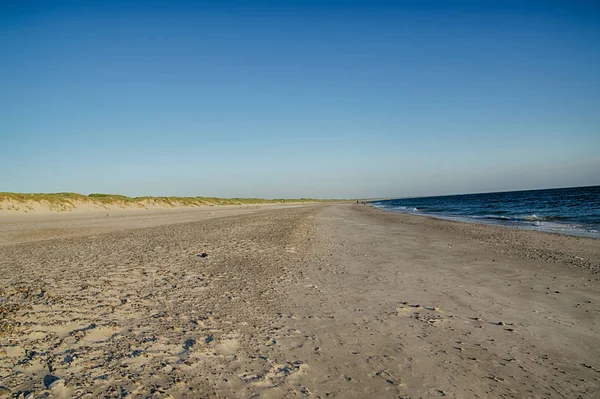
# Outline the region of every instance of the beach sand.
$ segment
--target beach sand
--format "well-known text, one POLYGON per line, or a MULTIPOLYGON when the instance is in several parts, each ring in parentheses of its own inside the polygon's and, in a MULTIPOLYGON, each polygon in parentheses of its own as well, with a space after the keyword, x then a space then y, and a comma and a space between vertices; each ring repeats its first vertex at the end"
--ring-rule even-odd
POLYGON ((300 206, 223 209, 211 214, 203 210, 182 214, 121 215, 118 221, 96 217, 47 220, 3 220, 0 214, 0 387, 0 397, 48 397, 209 398, 290 397, 385 398, 414 397, 484 398, 491 397, 588 398, 600 397, 600 240, 453 222, 382 211, 356 204, 313 204, 300 206))

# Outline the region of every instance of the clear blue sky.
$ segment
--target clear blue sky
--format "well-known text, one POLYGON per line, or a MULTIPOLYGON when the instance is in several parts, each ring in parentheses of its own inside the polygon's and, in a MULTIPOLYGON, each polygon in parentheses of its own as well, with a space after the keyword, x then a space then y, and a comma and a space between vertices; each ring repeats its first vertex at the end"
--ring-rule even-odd
POLYGON ((359 197, 421 195, 600 184, 600 7, 593 1, 454 2, 450 1, 310 1, 248 2, 18 1, 0 2, 0 191, 35 192, 105 192, 132 195, 191 195, 293 197, 359 197))

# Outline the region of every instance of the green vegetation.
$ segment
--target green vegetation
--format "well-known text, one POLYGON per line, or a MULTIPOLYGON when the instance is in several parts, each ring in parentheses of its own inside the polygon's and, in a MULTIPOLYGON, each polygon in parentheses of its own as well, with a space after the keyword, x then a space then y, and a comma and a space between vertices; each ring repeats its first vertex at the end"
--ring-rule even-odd
POLYGON ((294 199, 272 199, 250 198, 227 198, 205 197, 153 197, 149 196, 139 197, 129 197, 121 195, 96 193, 88 195, 68 192, 58 193, 18 193, 0 192, 0 202, 12 202, 25 205, 37 202, 41 204, 45 204, 52 210, 58 211, 71 209, 81 204, 87 204, 101 206, 113 205, 123 207, 129 206, 144 207, 148 205, 169 206, 205 206, 234 205, 273 204, 332 201, 333 200, 321 200, 308 198, 294 199))

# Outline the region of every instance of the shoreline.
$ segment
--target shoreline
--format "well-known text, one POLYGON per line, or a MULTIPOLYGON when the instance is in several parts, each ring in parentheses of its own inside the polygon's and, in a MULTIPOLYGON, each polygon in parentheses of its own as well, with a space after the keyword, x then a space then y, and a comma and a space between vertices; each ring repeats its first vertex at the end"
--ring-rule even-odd
POLYGON ((373 212, 389 215, 397 222, 404 224, 436 227, 441 230, 450 231, 467 236, 474 240, 510 244, 505 250, 506 253, 529 250, 528 257, 554 262, 562 262, 566 265, 576 266, 600 274, 600 242, 599 238, 565 234, 521 228, 483 223, 472 223, 463 221, 444 219, 433 216, 391 211, 369 206, 373 212), (542 248, 541 243, 545 243, 547 248, 542 248), (394 215, 399 215, 396 219, 394 215))
POLYGON ((370 206, 394 212, 400 212, 448 220, 562 234, 600 239, 600 209, 594 205, 600 201, 600 186, 573 187, 550 189, 466 194, 443 196, 434 196, 406 199, 396 199, 384 201, 369 201, 370 206))
POLYGON ((522 230, 553 234, 567 236, 579 237, 600 240, 600 232, 592 232, 585 230, 583 231, 573 230, 569 233, 564 231, 558 231, 547 228, 537 228, 531 227, 525 224, 517 225, 522 222, 517 222, 513 225, 499 221, 496 222, 490 221, 494 219, 476 218, 465 216, 453 216, 419 213, 415 213, 407 211, 400 211, 378 207, 368 203, 365 204, 380 211, 395 213, 432 218, 440 220, 451 221, 461 223, 474 224, 505 228, 517 230, 522 230))

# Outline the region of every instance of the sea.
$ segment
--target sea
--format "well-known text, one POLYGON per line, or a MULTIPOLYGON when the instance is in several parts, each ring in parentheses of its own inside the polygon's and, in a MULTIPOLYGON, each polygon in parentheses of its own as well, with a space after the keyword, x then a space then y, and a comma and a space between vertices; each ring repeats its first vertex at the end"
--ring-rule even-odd
POLYGON ((457 221, 479 223, 534 230, 571 235, 600 238, 600 186, 582 187, 474 194, 411 198, 370 201, 370 205, 383 210, 421 215, 457 221))

